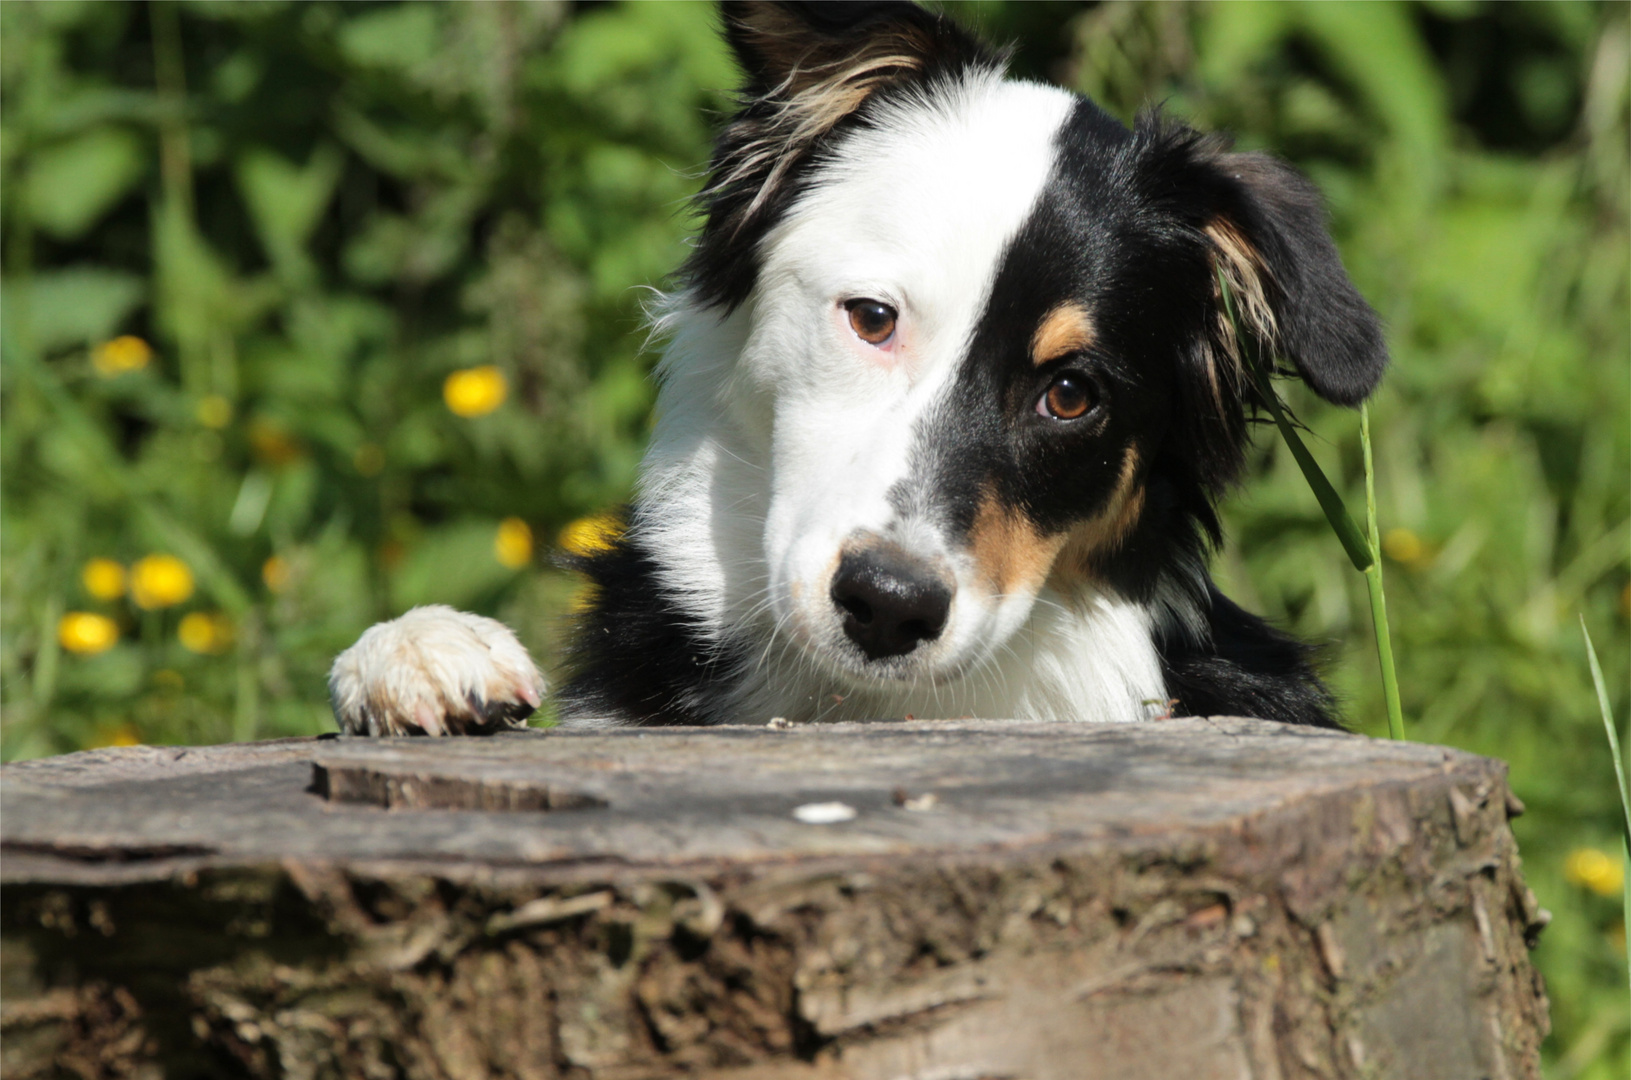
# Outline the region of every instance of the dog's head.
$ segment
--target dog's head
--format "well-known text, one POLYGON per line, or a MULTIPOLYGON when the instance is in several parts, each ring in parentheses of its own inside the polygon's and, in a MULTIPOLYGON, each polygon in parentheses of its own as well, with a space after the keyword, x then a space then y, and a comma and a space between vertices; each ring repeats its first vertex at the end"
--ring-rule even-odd
POLYGON ((1108 591, 1150 602, 1180 566, 1195 567, 1218 531, 1212 503, 1240 471, 1254 395, 1219 299, 1218 275, 1230 281, 1249 332, 1290 360, 1317 394, 1354 405, 1373 390, 1387 361, 1377 318, 1350 283, 1327 231, 1318 193, 1290 167, 1150 116, 1130 130, 1089 101, 1060 89, 1003 78, 1001 59, 944 18, 909 4, 730 4, 723 5, 726 33, 748 77, 743 104, 721 134, 702 203, 708 217, 686 271, 686 298, 736 328, 725 405, 769 467, 763 545, 770 607, 780 626, 825 668, 858 681, 953 678, 1002 647, 1041 597, 1068 606, 1108 591))

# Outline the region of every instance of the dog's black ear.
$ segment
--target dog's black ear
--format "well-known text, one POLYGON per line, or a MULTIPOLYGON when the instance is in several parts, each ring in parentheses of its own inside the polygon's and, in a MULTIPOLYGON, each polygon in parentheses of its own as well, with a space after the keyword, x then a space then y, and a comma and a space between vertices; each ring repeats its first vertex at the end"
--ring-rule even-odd
POLYGON ((1211 242, 1214 263, 1231 283, 1254 333, 1293 362, 1301 376, 1320 396, 1339 405, 1357 405, 1371 394, 1381 378, 1388 360, 1380 319, 1351 282, 1328 230, 1326 213, 1318 190, 1294 168, 1268 155, 1251 153, 1215 153, 1208 163, 1220 176, 1216 202, 1203 228, 1211 242))
MULTIPOLYGON (((1294 364, 1301 377, 1322 397, 1337 404, 1356 405, 1370 395, 1388 363, 1380 320, 1351 283, 1329 233, 1325 211, 1318 190, 1291 166, 1262 153, 1230 153, 1226 138, 1204 135, 1152 113, 1139 118, 1132 147, 1143 197, 1202 239, 1213 275, 1220 271, 1229 282, 1247 331, 1294 364)), ((1240 359, 1218 303, 1214 333, 1217 348, 1208 349, 1208 381, 1217 388, 1219 372, 1210 366, 1222 358, 1240 359)), ((1226 377, 1223 381, 1244 388, 1240 380, 1226 377)), ((1205 286, 1217 295, 1215 282, 1205 286)))
POLYGON ((890 87, 929 81, 973 67, 997 67, 999 59, 947 18, 907 2, 726 2, 721 5, 724 33, 746 75, 742 103, 718 137, 707 184, 698 200, 706 218, 698 243, 683 273, 703 301, 730 308, 744 300, 757 275, 757 241, 792 201, 800 177, 824 141, 880 91, 890 87))
POLYGON ((946 18, 903 0, 807 0, 787 2, 729 0, 721 5, 725 35, 748 79, 746 89, 751 98, 772 97, 789 102, 818 91, 823 97, 839 96, 829 110, 840 117, 853 109, 844 107, 857 94, 856 105, 873 89, 889 81, 917 77, 938 66, 966 62, 984 52, 976 41, 946 18))

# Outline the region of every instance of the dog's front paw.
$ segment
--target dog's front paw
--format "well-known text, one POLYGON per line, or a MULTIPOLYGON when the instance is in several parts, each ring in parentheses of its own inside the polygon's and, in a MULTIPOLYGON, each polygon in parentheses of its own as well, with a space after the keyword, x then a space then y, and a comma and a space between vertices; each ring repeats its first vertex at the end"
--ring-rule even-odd
POLYGON ((508 628, 497 621, 439 605, 417 607, 395 620, 374 625, 334 661, 329 678, 331 705, 342 732, 355 735, 484 734, 508 728, 520 728, 541 702, 546 684, 527 651, 508 628))

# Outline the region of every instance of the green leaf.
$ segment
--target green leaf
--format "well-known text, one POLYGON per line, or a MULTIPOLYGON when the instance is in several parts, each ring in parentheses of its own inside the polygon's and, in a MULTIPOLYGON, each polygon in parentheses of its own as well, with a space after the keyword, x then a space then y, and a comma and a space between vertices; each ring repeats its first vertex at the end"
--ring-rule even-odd
POLYGON ((342 169, 343 155, 335 146, 326 143, 318 147, 304 167, 296 166, 266 148, 253 147, 238 160, 237 180, 265 250, 284 274, 310 274, 302 253, 305 246, 331 200, 342 169))
POLYGON ((26 331, 36 352, 45 354, 112 338, 122 323, 144 298, 145 288, 141 279, 135 275, 100 267, 80 266, 35 274, 30 281, 8 281, 0 294, 4 321, 26 331))
POLYGON ((1436 161, 1446 145, 1449 122, 1448 95, 1425 43, 1411 22, 1410 10, 1401 4, 1354 4, 1303 2, 1296 7, 1298 22, 1350 83, 1360 91, 1378 117, 1389 129, 1418 170, 1436 161))
POLYGON ((1207 18, 1200 28, 1197 52, 1200 72, 1208 83, 1220 87, 1236 84, 1245 77, 1252 66, 1268 55, 1286 30, 1291 9, 1288 4, 1266 0, 1240 0, 1236 2, 1213 5, 1206 10, 1207 18))
POLYGON ((408 72, 431 61, 436 55, 439 39, 438 13, 431 4, 409 3, 377 10, 346 21, 339 35, 340 46, 349 60, 360 65, 408 72))
POLYGON ((28 156, 27 208, 36 226, 59 239, 75 239, 82 235, 134 187, 147 168, 142 142, 135 134, 120 128, 106 127, 95 129, 69 141, 45 147, 28 156))

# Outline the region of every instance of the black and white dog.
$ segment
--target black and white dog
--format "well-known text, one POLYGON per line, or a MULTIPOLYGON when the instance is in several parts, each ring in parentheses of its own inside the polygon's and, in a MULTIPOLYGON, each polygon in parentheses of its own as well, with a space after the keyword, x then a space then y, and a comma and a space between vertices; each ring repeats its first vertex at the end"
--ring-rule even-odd
MULTIPOLYGON (((740 108, 720 133, 700 206, 707 217, 676 289, 661 301, 658 420, 623 536, 579 565, 595 588, 568 658, 571 676, 555 700, 568 723, 679 724, 973 716, 1121 722, 1174 710, 1335 726, 1334 708, 1303 647, 1221 596, 1206 573, 1208 549, 1221 539, 1215 503, 1240 473, 1256 396, 1220 299, 1220 274, 1240 301, 1243 323, 1328 401, 1355 405, 1375 388, 1387 361, 1378 319, 1344 273, 1315 189, 1289 166, 1151 115, 1129 130, 1090 101, 1057 88, 1005 78, 1002 59, 944 17, 905 3, 724 4, 725 33, 748 78, 740 108)), ((331 699, 342 729, 355 733, 465 732, 516 724, 542 701, 543 682, 527 653, 500 623, 442 608, 423 608, 371 629, 334 664, 331 699)))

